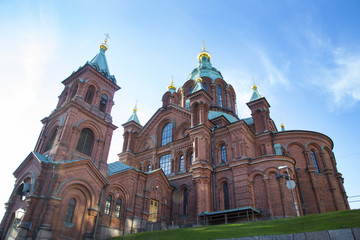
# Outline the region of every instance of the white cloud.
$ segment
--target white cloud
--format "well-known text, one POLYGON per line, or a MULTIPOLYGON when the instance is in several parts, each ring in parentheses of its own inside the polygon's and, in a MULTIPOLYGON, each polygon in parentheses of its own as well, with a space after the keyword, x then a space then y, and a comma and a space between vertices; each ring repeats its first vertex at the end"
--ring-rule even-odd
POLYGON ((258 50, 257 53, 260 58, 262 64, 264 68, 265 72, 264 71, 265 79, 263 80, 267 80, 271 85, 281 84, 283 86, 288 87, 289 85, 289 81, 286 77, 285 74, 288 70, 290 64, 291 63, 287 62, 281 67, 275 65, 266 54, 264 51, 262 51, 258 50))
POLYGON ((337 67, 327 72, 325 82, 326 89, 335 97, 333 99, 337 107, 341 107, 346 105, 353 104, 358 101, 360 101, 360 53, 348 55, 342 50, 337 49, 334 53, 334 62, 336 63, 337 67))

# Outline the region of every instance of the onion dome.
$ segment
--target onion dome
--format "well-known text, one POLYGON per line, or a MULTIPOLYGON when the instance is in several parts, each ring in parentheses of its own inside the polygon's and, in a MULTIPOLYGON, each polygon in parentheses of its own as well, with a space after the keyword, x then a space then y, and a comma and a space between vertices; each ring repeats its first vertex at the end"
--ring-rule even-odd
POLYGON ((173 80, 172 80, 170 85, 168 86, 168 90, 172 93, 174 93, 176 90, 176 88, 173 83, 173 80))
POLYGON ((205 47, 203 47, 203 51, 199 53, 197 57, 198 59, 198 67, 193 70, 189 75, 187 79, 188 80, 193 79, 191 80, 195 80, 202 77, 208 77, 212 79, 213 81, 218 78, 223 79, 222 74, 216 68, 212 67, 212 65, 210 61, 211 57, 210 53, 206 51, 205 52, 205 47))
POLYGON ((281 126, 280 124, 281 130, 281 131, 285 131, 285 126, 281 120, 281 126))

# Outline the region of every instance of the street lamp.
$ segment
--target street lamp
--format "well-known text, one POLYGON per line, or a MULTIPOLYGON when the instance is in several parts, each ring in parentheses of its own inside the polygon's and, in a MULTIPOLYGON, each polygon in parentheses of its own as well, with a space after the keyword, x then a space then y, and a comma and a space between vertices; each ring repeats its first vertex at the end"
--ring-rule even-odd
POLYGON ((296 185, 296 184, 292 179, 290 173, 289 175, 289 171, 288 166, 284 165, 285 166, 279 166, 278 168, 279 170, 284 169, 286 169, 288 177, 289 177, 289 179, 286 183, 286 187, 289 189, 291 189, 292 196, 293 198, 294 206, 296 211, 296 215, 299 216, 300 216, 298 208, 295 197, 294 193, 294 189, 296 185))

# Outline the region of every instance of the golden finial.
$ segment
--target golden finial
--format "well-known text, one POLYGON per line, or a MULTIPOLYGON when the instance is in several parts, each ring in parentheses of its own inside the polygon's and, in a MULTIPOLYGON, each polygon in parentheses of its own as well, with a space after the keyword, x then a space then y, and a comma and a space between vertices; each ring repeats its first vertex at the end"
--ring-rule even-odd
POLYGON ((258 88, 257 87, 254 80, 254 77, 252 77, 253 85, 252 89, 254 90, 258 88))
POLYGON ((109 33, 107 33, 105 34, 105 38, 104 42, 107 43, 108 39, 110 38, 109 33))
POLYGON ((105 37, 104 43, 101 43, 100 45, 100 49, 104 49, 106 51, 108 49, 107 42, 110 37, 108 33, 107 34, 106 32, 105 37))
POLYGON ((281 120, 281 124, 280 127, 282 128, 286 127, 285 126, 281 120))
POLYGON ((206 41, 202 40, 203 41, 203 45, 202 49, 203 51, 198 54, 198 58, 199 62, 202 56, 206 56, 207 58, 211 59, 211 55, 207 52, 205 50, 205 42, 206 41))
POLYGON ((171 84, 168 86, 168 90, 174 89, 172 90, 176 91, 176 87, 174 86, 173 81, 174 77, 172 76, 171 84))
POLYGON ((201 78, 197 78, 196 82, 197 81, 198 82, 202 82, 202 79, 201 78))
POLYGON ((138 100, 136 100, 135 107, 133 109, 134 112, 137 112, 138 108, 137 106, 138 104, 138 100))

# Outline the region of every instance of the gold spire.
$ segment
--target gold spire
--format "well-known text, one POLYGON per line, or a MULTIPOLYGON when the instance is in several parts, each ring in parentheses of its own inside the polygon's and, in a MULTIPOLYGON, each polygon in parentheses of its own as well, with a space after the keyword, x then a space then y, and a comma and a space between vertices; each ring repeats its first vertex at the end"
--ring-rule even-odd
POLYGON ((209 58, 210 59, 211 59, 211 55, 206 51, 205 50, 205 42, 203 39, 203 45, 202 49, 203 51, 198 54, 198 59, 200 62, 201 57, 205 56, 209 58))
POLYGON ((286 127, 285 126, 281 120, 281 124, 280 127, 282 128, 286 127))
POLYGON ((105 37, 104 43, 101 43, 100 45, 100 49, 104 49, 105 52, 108 48, 107 42, 110 37, 108 33, 107 34, 106 32, 105 37))
POLYGON ((137 112, 138 109, 137 104, 137 99, 136 102, 134 109, 133 107, 133 112, 137 112))
POLYGON ((258 88, 257 87, 254 80, 254 77, 252 76, 253 85, 252 89, 254 90, 258 88))
POLYGON ((168 86, 168 90, 174 89, 172 90, 176 91, 176 88, 173 83, 173 78, 175 77, 172 76, 171 84, 168 86))
POLYGON ((201 78, 197 78, 196 82, 202 82, 202 79, 201 78))

